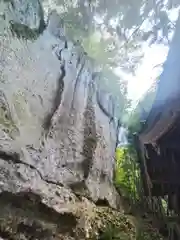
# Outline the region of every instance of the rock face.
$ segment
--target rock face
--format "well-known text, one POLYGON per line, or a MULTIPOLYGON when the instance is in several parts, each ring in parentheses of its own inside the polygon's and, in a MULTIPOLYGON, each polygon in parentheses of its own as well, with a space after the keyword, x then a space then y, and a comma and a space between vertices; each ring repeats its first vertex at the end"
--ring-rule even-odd
MULTIPOLYGON (((31 239, 63 239, 52 237, 55 231, 66 236, 67 228, 76 229, 80 221, 73 215, 72 206, 76 205, 80 198, 84 197, 96 203, 103 202, 117 209, 119 202, 119 198, 113 185, 114 155, 116 140, 115 104, 110 94, 100 89, 97 84, 97 79, 101 75, 96 70, 92 60, 88 58, 80 46, 66 40, 62 22, 54 11, 50 16, 48 24, 46 28, 36 41, 32 42, 15 39, 9 34, 11 41, 5 35, 0 38, 2 46, 0 69, 0 178, 0 205, 3 206, 2 219, 0 213, 0 235, 6 239, 30 239, 26 237, 31 229, 36 229, 35 237, 31 239), (6 226, 8 222, 4 221, 10 211, 9 220, 12 234, 19 233, 16 237, 12 238, 6 226), (38 228, 44 229, 41 236, 38 236, 38 228), (17 217, 15 226, 13 225, 14 217, 17 209, 17 217), (29 216, 22 219, 25 214, 29 216), (59 225, 53 226, 58 221, 59 225)), ((66 239, 74 239, 73 229, 66 239)))
MULTIPOLYGON (((17 36, 27 38, 36 38, 38 34, 42 32, 45 28, 44 17, 43 9, 40 3, 40 1, 36 0, 29 0, 31 1, 23 0, 2 0, 0 3, 0 17, 2 17, 5 21, 6 22, 10 23, 10 26, 13 31, 17 36)), ((2 28, 2 23, 1 26, 2 28)))

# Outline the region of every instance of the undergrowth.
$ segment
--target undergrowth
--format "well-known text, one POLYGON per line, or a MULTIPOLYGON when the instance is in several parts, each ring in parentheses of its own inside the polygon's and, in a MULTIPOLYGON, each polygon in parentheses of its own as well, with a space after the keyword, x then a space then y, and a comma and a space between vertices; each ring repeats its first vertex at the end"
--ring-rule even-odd
POLYGON ((116 151, 116 165, 114 183, 117 189, 123 197, 129 198, 130 199, 134 202, 138 201, 139 199, 139 194, 141 186, 139 185, 141 184, 140 179, 140 174, 139 165, 138 167, 136 152, 132 146, 127 147, 129 148, 117 148, 116 151))
MULTIPOLYGON (((127 148, 116 148, 116 167, 115 172, 114 183, 122 198, 127 200, 129 208, 135 208, 140 205, 141 201, 141 189, 142 191, 141 183, 140 172, 135 149, 131 145, 127 148)), ((159 234, 158 229, 155 229, 152 225, 145 221, 141 215, 134 212, 127 212, 125 208, 121 215, 114 221, 109 221, 103 229, 102 227, 102 232, 100 233, 99 240, 156 240, 160 240, 164 238, 159 234)))

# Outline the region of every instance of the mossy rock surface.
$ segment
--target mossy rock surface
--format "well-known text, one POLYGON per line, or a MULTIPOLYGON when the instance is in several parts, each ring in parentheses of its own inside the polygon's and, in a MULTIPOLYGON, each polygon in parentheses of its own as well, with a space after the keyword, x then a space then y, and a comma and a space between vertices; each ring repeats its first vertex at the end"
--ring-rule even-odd
POLYGON ((109 208, 105 208, 99 207, 101 208, 97 208, 98 215, 96 223, 98 227, 98 234, 96 238, 93 239, 104 240, 157 240, 162 240, 164 239, 162 235, 158 232, 158 229, 155 229, 152 225, 147 222, 144 222, 141 218, 134 216, 124 214, 126 213, 115 211, 109 208))
POLYGON ((97 206, 87 199, 82 197, 81 201, 77 200, 76 202, 69 203, 63 207, 69 212, 59 213, 43 204, 38 196, 29 193, 15 194, 8 193, 1 194, 0 199, 1 214, 0 215, 0 237, 4 237, 5 239, 20 240, 35 240, 39 239, 44 240, 60 240, 58 239, 67 240, 112 240, 163 240, 162 236, 158 233, 157 229, 155 229, 147 222, 143 222, 143 219, 138 219, 129 215, 126 215, 123 211, 119 212, 107 207, 97 206))
POLYGON ((103 240, 117 239, 122 240, 129 240, 136 239, 136 229, 134 223, 122 212, 118 212, 109 208, 102 208, 102 207, 97 210, 100 224, 99 227, 99 235, 96 239, 103 240))

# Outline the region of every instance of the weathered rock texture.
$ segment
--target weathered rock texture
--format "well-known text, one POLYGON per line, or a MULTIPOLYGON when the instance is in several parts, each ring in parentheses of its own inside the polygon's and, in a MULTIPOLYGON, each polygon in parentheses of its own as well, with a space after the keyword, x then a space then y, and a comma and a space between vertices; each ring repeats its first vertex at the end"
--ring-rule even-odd
POLYGON ((32 37, 36 35, 38 33, 42 32, 45 26, 43 9, 41 5, 39 0, 34 0, 36 1, 30 0, 31 1, 17 0, 2 0, 0 3, 0 16, 10 24, 11 29, 13 29, 16 33, 17 34, 25 37, 24 33, 23 35, 23 30, 27 35, 28 37, 32 37))
MULTIPOLYGON (((83 222, 82 217, 78 218, 72 209, 78 209, 79 197, 84 197, 94 202, 103 202, 115 208, 119 206, 119 198, 113 185, 114 153, 116 138, 116 124, 114 110, 115 106, 111 95, 98 88, 97 81, 100 74, 96 73, 93 61, 88 58, 81 47, 66 40, 64 36, 64 30, 58 15, 54 11, 49 18, 48 26, 35 42, 31 42, 13 38, 8 30, 0 39, 1 50, 0 75, 0 203, 4 210, 0 213, 0 235, 6 239, 63 239, 57 238, 57 234, 65 236, 68 231, 68 239, 75 238, 79 224, 83 222), (34 228, 34 238, 28 238, 32 233, 34 228), (9 220, 11 231, 6 228, 9 220)), ((77 239, 81 239, 79 233, 77 239)), ((82 239, 86 239, 83 234, 82 239)))

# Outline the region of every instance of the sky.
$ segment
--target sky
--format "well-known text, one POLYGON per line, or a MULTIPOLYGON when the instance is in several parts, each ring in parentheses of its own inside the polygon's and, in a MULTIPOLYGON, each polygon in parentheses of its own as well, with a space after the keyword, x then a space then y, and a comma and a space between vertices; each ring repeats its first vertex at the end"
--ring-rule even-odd
POLYGON ((166 58, 168 52, 168 48, 162 45, 154 45, 150 47, 146 46, 145 45, 143 50, 145 53, 142 63, 137 70, 135 76, 129 76, 127 80, 128 82, 128 98, 132 99, 133 101, 137 101, 150 87, 156 78, 159 74, 161 69, 157 67, 156 69, 155 66, 164 62, 166 58))
MULTIPOLYGON (((136 71, 136 72, 135 76, 126 76, 127 78, 126 77, 128 84, 128 98, 129 98, 135 102, 137 102, 150 87, 155 80, 156 78, 159 74, 161 70, 160 68, 153 68, 158 64, 159 64, 163 63, 166 59, 168 52, 168 48, 161 44, 157 45, 152 45, 151 47, 146 44, 145 44, 143 48, 144 56, 143 60, 141 64, 136 71)), ((179 9, 177 8, 178 9, 174 9, 169 12, 169 16, 172 22, 177 20, 179 9)))

